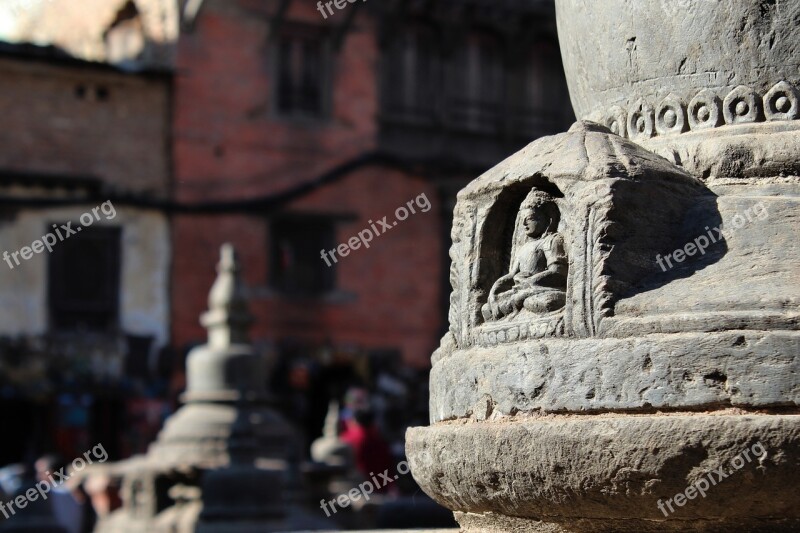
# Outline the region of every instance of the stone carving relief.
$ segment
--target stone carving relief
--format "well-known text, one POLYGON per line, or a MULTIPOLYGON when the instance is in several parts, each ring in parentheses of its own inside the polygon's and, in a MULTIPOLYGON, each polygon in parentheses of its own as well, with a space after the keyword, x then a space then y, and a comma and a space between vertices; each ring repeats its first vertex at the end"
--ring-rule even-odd
POLYGON ((429 428, 409 428, 405 446, 414 478, 425 492, 453 512, 463 531, 643 532, 714 531, 800 531, 800 492, 784 490, 800 477, 800 330, 800 246, 796 245, 800 212, 800 113, 798 63, 800 0, 641 0, 556 0, 556 14, 563 61, 575 114, 583 120, 564 133, 538 139, 471 181, 458 195, 453 250, 451 328, 431 361, 429 428), (687 480, 706 467, 727 464, 760 441, 770 453, 742 469, 734 483, 670 515, 658 506, 686 490, 687 480), (557 271, 563 259, 565 283, 546 284, 560 299, 536 298, 543 271, 557 271), (531 199, 548 193, 559 210, 557 225, 528 207, 546 204, 531 199), (550 230, 539 234, 537 215, 550 230))
MULTIPOLYGON (((673 250, 674 220, 681 220, 698 195, 707 194, 701 184, 673 165, 596 124, 581 121, 566 134, 538 143, 536 155, 524 161, 530 173, 512 178, 487 174, 460 194, 454 215, 451 255, 450 332, 435 355, 435 360, 457 348, 496 346, 521 341, 557 337, 585 338, 605 335, 613 322, 615 303, 659 270, 653 259, 662 250, 673 250), (660 199, 655 206, 650 201, 654 198, 660 199)), ((660 119, 671 123, 673 118, 663 113, 660 119)))
POLYGON ((600 114, 602 123, 618 135, 636 140, 642 140, 657 136, 673 135, 691 131, 701 131, 725 125, 743 124, 770 121, 790 121, 800 119, 800 90, 788 81, 779 81, 762 95, 749 86, 741 85, 723 93, 707 88, 700 91, 688 103, 673 93, 661 99, 639 99, 627 109, 615 105, 606 112, 600 114))
POLYGON ((452 245, 449 252, 451 260, 450 275, 451 291, 449 313, 450 333, 458 344, 465 345, 467 337, 467 330, 470 324, 466 303, 470 296, 470 281, 473 277, 469 259, 471 251, 475 248, 475 234, 476 216, 474 207, 471 203, 461 202, 456 205, 454 216, 454 222, 451 232, 452 245))
POLYGON ((563 313, 566 301, 566 287, 568 264, 564 238, 558 229, 561 216, 554 197, 544 191, 534 188, 525 197, 517 211, 512 230, 510 251, 507 271, 492 282, 486 301, 481 307, 481 315, 484 325, 476 330, 476 339, 479 344, 492 344, 520 339, 559 335, 563 334, 563 313))
POLYGON ((521 204, 515 223, 510 267, 508 273, 500 277, 492 286, 487 303, 482 306, 482 317, 488 322, 515 318, 521 314, 541 315, 561 309, 565 306, 567 261, 563 237, 558 232, 560 214, 554 198, 545 192, 533 189, 521 204))

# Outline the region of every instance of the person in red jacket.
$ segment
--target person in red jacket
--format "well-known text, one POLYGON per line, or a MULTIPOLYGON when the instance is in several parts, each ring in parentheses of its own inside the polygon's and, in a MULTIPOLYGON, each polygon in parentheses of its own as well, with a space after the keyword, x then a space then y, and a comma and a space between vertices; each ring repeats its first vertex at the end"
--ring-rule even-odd
MULTIPOLYGON (((341 440, 353 448, 356 466, 360 473, 367 479, 376 477, 382 480, 389 479, 395 480, 395 468, 389 446, 374 422, 374 413, 368 408, 362 408, 355 411, 353 417, 345 420, 345 430, 340 436, 341 440), (379 475, 384 473, 384 477, 379 475)), ((385 493, 390 492, 389 482, 383 481, 383 485, 375 488, 377 492, 385 493)))

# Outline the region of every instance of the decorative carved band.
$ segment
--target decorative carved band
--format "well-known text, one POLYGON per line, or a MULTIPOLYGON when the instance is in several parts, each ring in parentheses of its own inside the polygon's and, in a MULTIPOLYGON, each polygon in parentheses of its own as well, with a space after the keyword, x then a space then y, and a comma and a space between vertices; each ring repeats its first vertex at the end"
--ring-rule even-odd
POLYGON ((499 344, 521 340, 549 337, 564 337, 564 325, 563 312, 554 312, 551 316, 541 317, 536 319, 519 321, 502 324, 489 324, 476 327, 473 333, 473 344, 480 346, 495 346, 499 344))
POLYGON ((627 110, 619 106, 613 106, 601 120, 611 131, 621 136, 635 140, 642 140, 658 135, 669 135, 678 134, 688 131, 701 131, 726 124, 730 125, 768 121, 788 121, 800 118, 800 90, 786 81, 777 82, 766 94, 761 95, 751 88, 741 85, 736 87, 723 96, 710 89, 704 89, 699 92, 687 103, 674 94, 670 94, 655 105, 641 99, 637 101, 627 110))

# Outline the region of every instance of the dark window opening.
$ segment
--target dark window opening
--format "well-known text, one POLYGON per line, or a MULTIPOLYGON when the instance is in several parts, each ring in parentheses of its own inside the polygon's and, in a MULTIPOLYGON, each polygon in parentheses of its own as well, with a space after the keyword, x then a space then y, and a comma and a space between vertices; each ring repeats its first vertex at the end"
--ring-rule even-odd
POLYGON ((490 35, 481 33, 471 34, 465 44, 458 52, 451 66, 452 72, 447 105, 450 121, 456 126, 464 130, 494 132, 499 130, 503 116, 504 82, 503 48, 497 39, 490 35))
POLYGON ((433 120, 436 110, 437 96, 440 86, 441 59, 439 55, 440 48, 435 32, 432 28, 420 25, 409 29, 392 42, 387 52, 387 59, 384 82, 384 108, 387 114, 398 119, 417 122, 433 120))
POLYGON ((325 97, 327 82, 326 78, 328 55, 327 46, 321 34, 312 32, 283 34, 277 41, 277 111, 284 116, 321 117, 325 112, 325 97))
POLYGON ((121 230, 117 228, 101 227, 83 227, 80 233, 72 236, 57 244, 49 256, 48 287, 48 297, 51 328, 58 330, 81 329, 99 331, 110 331, 118 328, 119 314, 120 267, 121 250, 120 243, 121 230))
POLYGON ((542 35, 529 42, 518 42, 509 36, 492 31, 474 28, 463 32, 456 46, 448 46, 442 37, 443 31, 423 21, 416 21, 407 25, 387 43, 383 57, 381 100, 381 111, 388 137, 396 140, 401 127, 416 126, 435 132, 525 139, 555 132, 571 122, 571 108, 557 40, 549 35, 542 35))
POLYGON ((517 130, 526 133, 536 132, 550 124, 559 123, 567 124, 570 120, 569 111, 571 106, 559 49, 556 40, 539 40, 531 45, 523 63, 515 72, 511 114, 515 121, 513 127, 517 130))
POLYGON ((273 219, 271 226, 271 274, 270 279, 272 287, 286 294, 304 296, 319 296, 335 289, 335 263, 331 262, 330 267, 321 256, 321 251, 334 249, 335 243, 335 224, 332 217, 312 216, 290 216, 273 219))
POLYGON ((103 86, 98 86, 96 89, 96 97, 98 101, 107 101, 109 98, 109 90, 107 87, 103 86))

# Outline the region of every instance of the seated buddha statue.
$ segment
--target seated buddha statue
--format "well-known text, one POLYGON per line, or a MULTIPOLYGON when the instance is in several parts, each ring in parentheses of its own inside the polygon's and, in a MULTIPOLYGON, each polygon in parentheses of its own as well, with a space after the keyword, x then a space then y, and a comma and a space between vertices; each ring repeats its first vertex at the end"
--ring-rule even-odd
POLYGON ((557 231, 560 215, 553 196, 534 188, 524 199, 516 218, 509 271, 495 282, 490 291, 488 302, 481 307, 483 318, 488 321, 517 316, 523 309, 535 314, 544 314, 560 309, 565 305, 566 293, 567 260, 563 239, 557 231))

